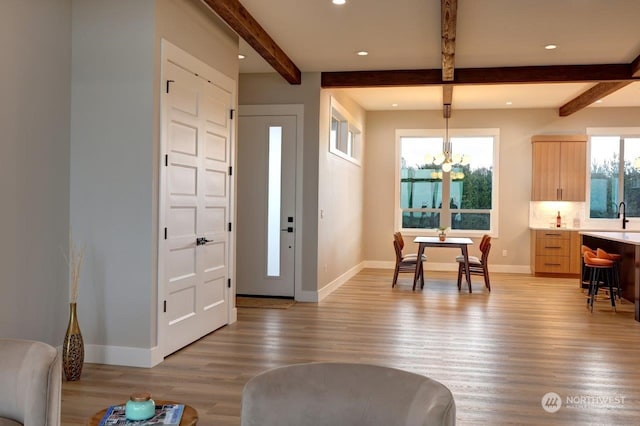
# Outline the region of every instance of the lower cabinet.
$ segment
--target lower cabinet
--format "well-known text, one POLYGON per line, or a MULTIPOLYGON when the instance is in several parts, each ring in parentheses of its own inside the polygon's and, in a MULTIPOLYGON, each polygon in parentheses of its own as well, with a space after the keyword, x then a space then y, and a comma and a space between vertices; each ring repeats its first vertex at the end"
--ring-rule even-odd
POLYGON ((580 236, 578 231, 558 230, 531 230, 531 267, 534 275, 538 275, 579 276, 581 268, 580 236))

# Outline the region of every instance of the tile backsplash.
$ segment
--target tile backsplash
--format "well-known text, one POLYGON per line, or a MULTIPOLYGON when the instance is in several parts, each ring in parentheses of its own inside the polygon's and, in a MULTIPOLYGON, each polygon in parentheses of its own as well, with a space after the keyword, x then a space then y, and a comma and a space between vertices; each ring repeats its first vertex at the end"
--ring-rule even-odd
POLYGON ((529 219, 529 226, 535 228, 556 227, 556 217, 559 210, 561 217, 561 227, 565 228, 578 229, 584 225, 585 220, 584 216, 585 206, 585 202, 553 202, 549 201, 541 202, 534 202, 530 202, 529 219))

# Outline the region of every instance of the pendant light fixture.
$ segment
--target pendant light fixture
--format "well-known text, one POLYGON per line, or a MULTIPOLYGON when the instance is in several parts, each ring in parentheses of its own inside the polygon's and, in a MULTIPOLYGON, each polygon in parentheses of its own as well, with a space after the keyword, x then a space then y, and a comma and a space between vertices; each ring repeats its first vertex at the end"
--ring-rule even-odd
POLYGON ((436 165, 440 165, 443 172, 447 173, 451 172, 453 166, 457 165, 464 166, 469 164, 469 157, 464 155, 456 154, 452 154, 452 144, 449 138, 448 127, 448 122, 449 118, 447 113, 445 116, 445 137, 443 141, 443 152, 438 154, 434 158, 433 163, 436 165))

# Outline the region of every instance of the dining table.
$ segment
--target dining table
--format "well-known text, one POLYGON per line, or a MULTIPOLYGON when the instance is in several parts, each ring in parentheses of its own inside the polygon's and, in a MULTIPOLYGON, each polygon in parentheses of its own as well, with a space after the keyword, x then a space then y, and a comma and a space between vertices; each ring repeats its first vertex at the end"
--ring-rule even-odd
POLYGON ((466 237, 447 237, 442 240, 438 237, 419 236, 414 239, 414 243, 418 244, 418 249, 416 267, 414 278, 414 289, 420 273, 423 269, 422 258, 426 247, 430 247, 459 248, 463 257, 465 265, 465 275, 468 286, 469 293, 472 293, 471 280, 469 268, 469 263, 468 246, 473 244, 473 240, 466 237))

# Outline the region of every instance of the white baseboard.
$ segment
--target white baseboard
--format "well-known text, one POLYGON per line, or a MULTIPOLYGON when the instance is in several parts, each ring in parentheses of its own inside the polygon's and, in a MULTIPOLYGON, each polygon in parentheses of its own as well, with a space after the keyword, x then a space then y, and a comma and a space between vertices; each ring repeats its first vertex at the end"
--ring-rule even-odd
POLYGON ((364 268, 364 263, 360 263, 349 270, 322 288, 318 292, 318 301, 320 301, 327 297, 330 294, 356 275, 364 268))
POLYGON ((90 363, 148 368, 150 368, 162 362, 164 358, 160 353, 158 347, 150 348, 143 348, 125 347, 98 345, 85 345, 85 362, 90 363))

